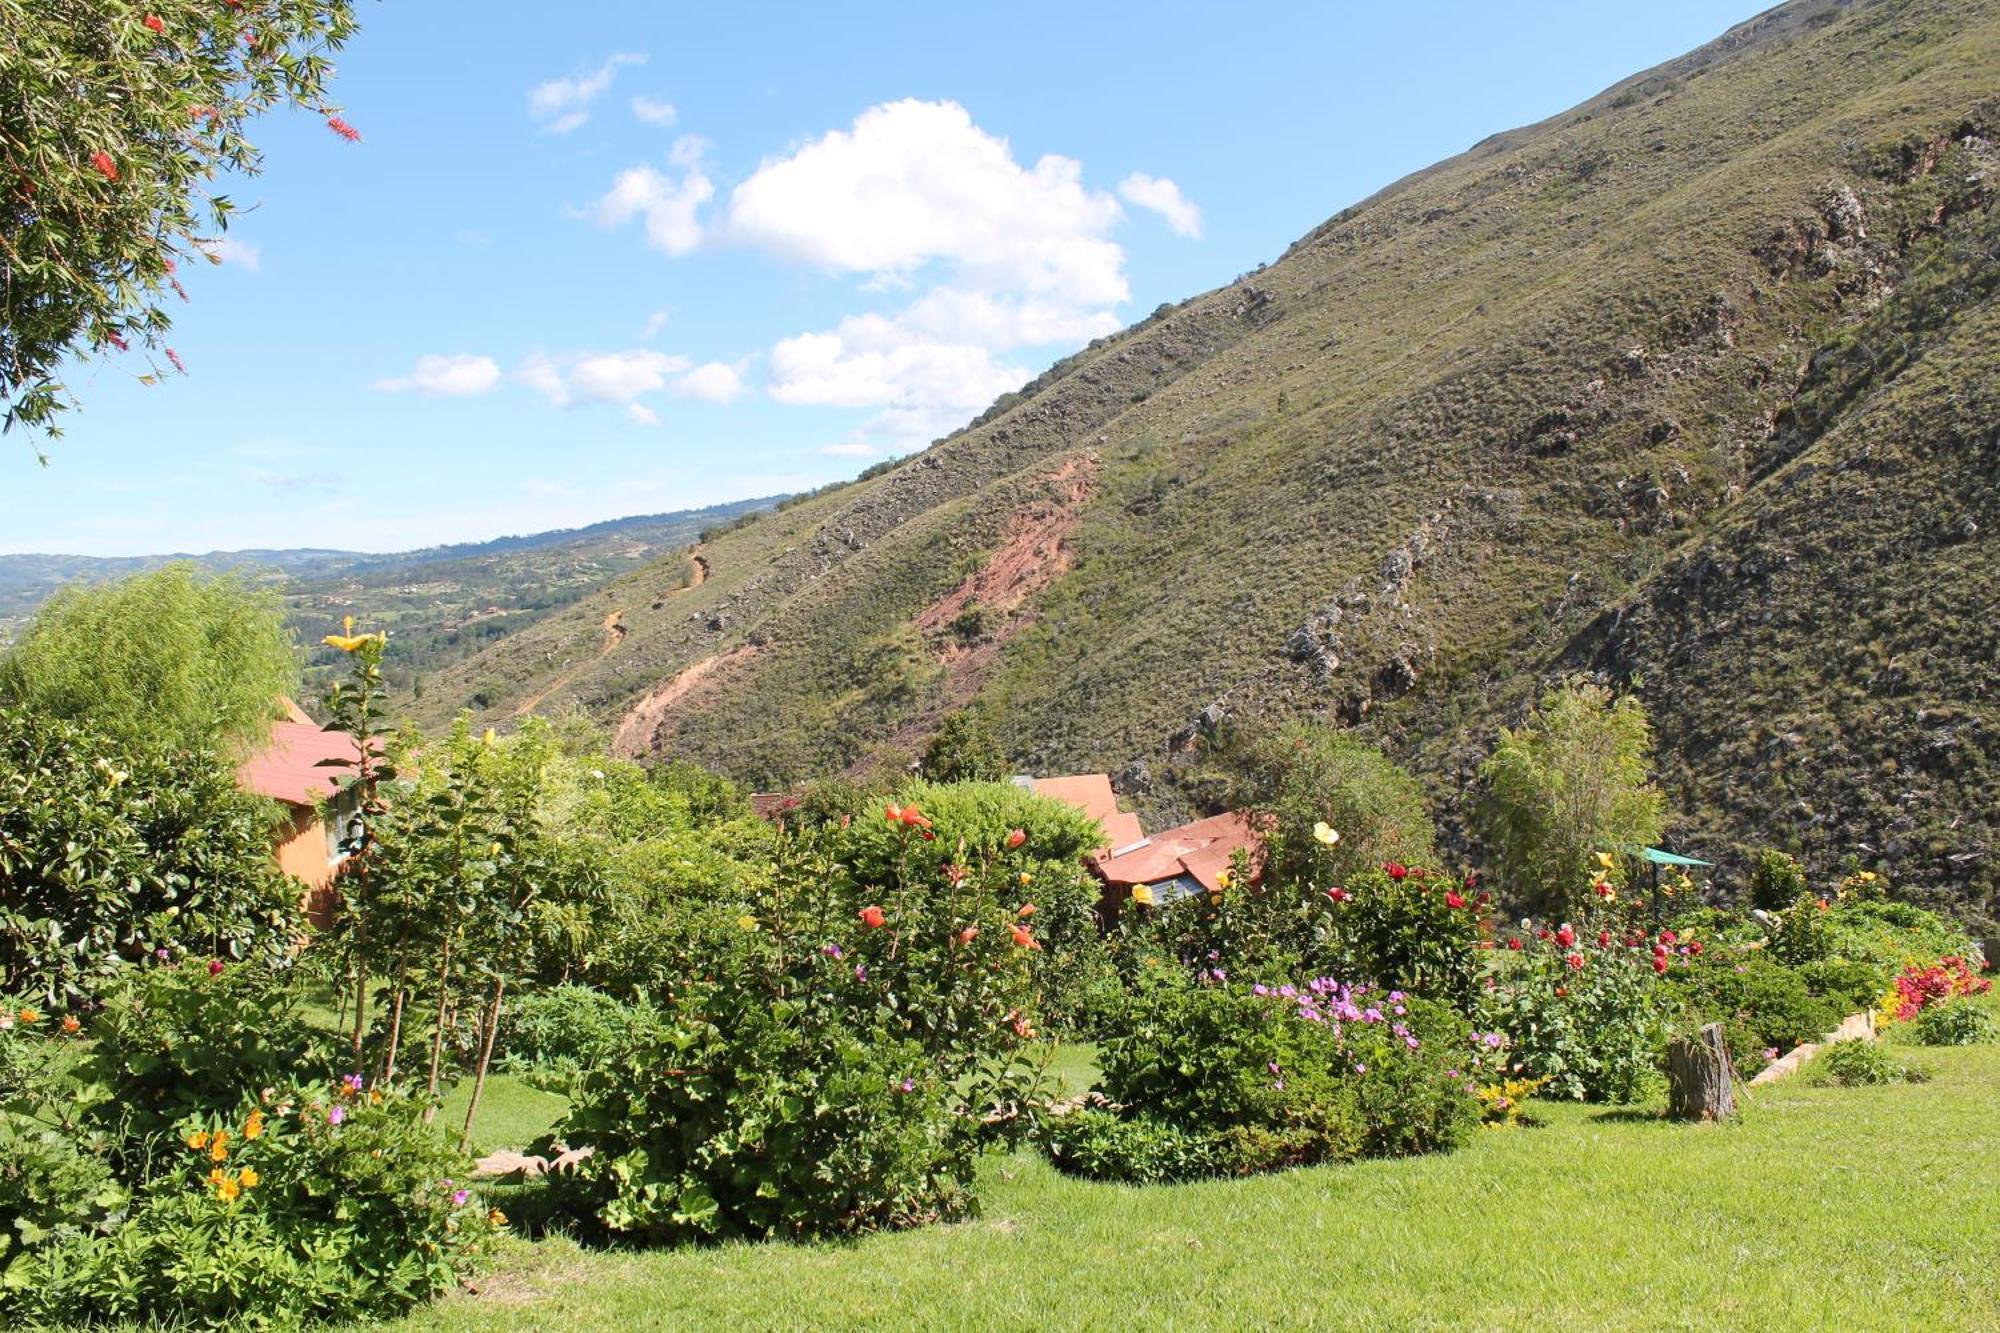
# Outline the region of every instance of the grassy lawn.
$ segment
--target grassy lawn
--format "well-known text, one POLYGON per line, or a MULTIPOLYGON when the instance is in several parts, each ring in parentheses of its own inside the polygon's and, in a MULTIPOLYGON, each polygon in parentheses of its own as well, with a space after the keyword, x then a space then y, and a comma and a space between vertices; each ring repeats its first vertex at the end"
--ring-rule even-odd
MULTIPOLYGON (((407 1322, 408 1329, 889 1326, 962 1328, 1263 1327, 1369 1328, 2000 1327, 2000 1199, 1990 1175, 2000 1157, 2000 1046, 1919 1053, 1939 1073, 1931 1084, 1844 1090, 1794 1080, 1760 1093, 1736 1124, 1679 1126, 1627 1111, 1552 1106, 1544 1128, 1487 1133, 1453 1156, 1351 1165, 1173 1187, 1134 1188, 1070 1181, 1027 1152, 988 1163, 983 1217, 966 1223, 825 1246, 752 1244, 658 1252, 593 1252, 564 1239, 510 1242, 472 1294, 461 1294, 407 1322)), ((1087 1076, 1087 1049, 1061 1052, 1067 1076, 1087 1076)))
MULTIPOLYGON (((564 1097, 530 1087, 519 1075, 489 1074, 473 1127, 472 1144, 475 1156, 504 1148, 522 1149, 552 1126, 566 1108, 564 1097)), ((454 1138, 464 1122, 473 1082, 468 1076, 455 1085, 445 1097, 436 1122, 452 1131, 454 1138)))

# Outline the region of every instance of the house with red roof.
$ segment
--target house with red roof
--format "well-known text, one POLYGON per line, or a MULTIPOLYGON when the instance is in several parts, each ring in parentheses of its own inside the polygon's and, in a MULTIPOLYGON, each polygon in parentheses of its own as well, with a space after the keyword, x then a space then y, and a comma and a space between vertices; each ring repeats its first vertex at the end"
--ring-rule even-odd
POLYGON ((340 760, 351 765, 360 754, 351 737, 342 732, 322 730, 292 700, 284 699, 286 716, 271 723, 267 743, 243 759, 237 770, 238 784, 245 790, 276 800, 285 808, 285 818, 276 831, 274 852, 280 869, 307 885, 306 911, 320 921, 331 907, 333 878, 343 857, 340 848, 343 828, 354 812, 353 798, 344 790, 354 769, 329 765, 323 761, 340 760))
POLYGON ((1157 833, 1123 846, 1115 846, 1093 857, 1089 864, 1106 886, 1099 907, 1100 919, 1109 925, 1141 885, 1155 907, 1198 893, 1222 892, 1224 875, 1238 850, 1248 853, 1254 881, 1262 852, 1262 836, 1252 818, 1243 812, 1228 812, 1157 833))
POLYGON ((1101 823, 1106 839, 1105 847, 1114 848, 1140 840, 1144 836, 1138 815, 1120 810, 1108 774, 1096 773, 1044 778, 1018 776, 1011 779, 1014 785, 1044 797, 1069 804, 1101 823))

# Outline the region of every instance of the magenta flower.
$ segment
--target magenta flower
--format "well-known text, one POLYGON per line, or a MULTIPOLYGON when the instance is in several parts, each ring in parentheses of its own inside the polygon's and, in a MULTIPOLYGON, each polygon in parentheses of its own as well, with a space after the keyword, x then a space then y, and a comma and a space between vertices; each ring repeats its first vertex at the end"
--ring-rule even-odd
POLYGON ((469 1198, 469 1190, 461 1188, 455 1191, 452 1197, 453 1206, 463 1206, 469 1198))
POLYGON ((822 953, 832 959, 839 959, 843 957, 843 950, 837 943, 829 942, 822 947, 822 953))
POLYGON ((330 1125, 338 1126, 343 1123, 345 1116, 345 1107, 335 1104, 328 1113, 328 1121, 330 1125))
POLYGON ((1364 1074, 1368 1071, 1365 1063, 1357 1062, 1354 1067, 1357 1073, 1364 1074))
POLYGON ((854 974, 857 981, 864 982, 867 980, 867 970, 864 964, 857 964, 854 970, 854 974))

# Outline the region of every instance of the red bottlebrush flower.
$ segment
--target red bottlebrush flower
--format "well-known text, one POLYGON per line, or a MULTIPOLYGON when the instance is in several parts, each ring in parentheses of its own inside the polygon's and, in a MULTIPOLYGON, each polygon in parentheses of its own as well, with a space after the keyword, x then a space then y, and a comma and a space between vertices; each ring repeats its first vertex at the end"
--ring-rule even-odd
POLYGON ((164 29, 164 21, 156 14, 147 14, 142 21, 143 25, 156 34, 162 33, 164 29))
POLYGON ((1408 875, 1408 870, 1403 864, 1396 862, 1390 862, 1383 865, 1383 870, 1392 880, 1401 881, 1408 875))
POLYGON ((1612 942, 1612 938, 1611 933, 1607 930, 1600 930, 1597 939, 1599 948, 1609 948, 1612 942))
POLYGON ((1520 951, 1524 947, 1521 939, 1517 936, 1510 936, 1507 941, 1507 947, 1512 951, 1520 951))
POLYGON ((225 965, 219 960, 211 960, 207 969, 210 976, 218 976, 224 971, 225 965))
POLYGON ((1006 835, 1005 844, 1008 849, 1017 849, 1026 843, 1028 837, 1024 829, 1014 828, 1006 835))
POLYGON ((1034 903, 1032 901, 1023 903, 1017 910, 1017 917, 1024 919, 1032 917, 1035 913, 1037 909, 1034 903))
POLYGON ((1656 955, 1652 961, 1653 970, 1658 974, 1663 974, 1668 970, 1669 964, 1666 957, 1656 955))
POLYGON ((1460 894, 1453 890, 1446 890, 1445 898, 1448 908, 1454 909, 1463 909, 1466 905, 1466 901, 1460 894))
POLYGON ((116 163, 108 153, 100 150, 90 155, 90 163, 107 181, 116 182, 119 178, 120 172, 116 163))
POLYGON ((1351 895, 1343 888, 1334 886, 1325 893, 1329 900, 1337 904, 1348 900, 1351 895))
POLYGON ((359 142, 362 137, 358 130, 338 116, 329 116, 326 123, 329 129, 343 139, 349 142, 359 142))
POLYGON ((1555 933, 1555 939, 1565 950, 1573 945, 1576 937, 1573 927, 1568 923, 1563 923, 1555 933))
POLYGON ((1583 955, 1576 952, 1572 952, 1566 955, 1565 961, 1572 970, 1581 970, 1585 962, 1583 955))
POLYGON ((165 354, 177 371, 183 374, 187 373, 186 366, 175 350, 171 346, 164 349, 165 354))
POLYGON ((888 804, 884 811, 886 821, 891 824, 900 824, 902 819, 902 810, 900 806, 895 804, 888 804))
POLYGON ((1012 933, 1013 943, 1018 947, 1033 949, 1039 949, 1040 945, 1025 926, 1018 925, 1012 926, 1012 933))
POLYGON ((105 335, 106 340, 122 352, 129 351, 129 345, 126 339, 116 332, 107 330, 105 335))
POLYGON ((870 905, 861 909, 858 913, 859 920, 870 929, 878 929, 885 925, 886 917, 883 909, 877 905, 870 905))

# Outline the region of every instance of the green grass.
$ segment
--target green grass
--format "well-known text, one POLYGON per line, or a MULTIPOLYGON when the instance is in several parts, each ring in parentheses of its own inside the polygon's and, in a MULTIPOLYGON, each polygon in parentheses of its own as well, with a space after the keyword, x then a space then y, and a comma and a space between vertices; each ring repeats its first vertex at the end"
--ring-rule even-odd
MULTIPOLYGON (((531 1087, 517 1074, 491 1074, 488 1078, 473 1127, 472 1143, 476 1156, 504 1148, 523 1149, 551 1128, 568 1105, 563 1097, 531 1087)), ((463 1125, 473 1082, 467 1077, 454 1086, 445 1098, 437 1121, 455 1133, 463 1125)))
MULTIPOLYGON (((1027 1152, 990 1161, 983 1180, 984 1216, 969 1222, 827 1246, 755 1244, 648 1252, 593 1252, 565 1239, 509 1242, 477 1287, 407 1321, 407 1329, 714 1327, 1122 1328, 1126 1327, 1547 1328, 2000 1326, 2000 1201, 1987 1174, 2000 1158, 2000 1046, 1935 1051, 1935 1083, 1843 1091, 1794 1080, 1760 1093, 1735 1124, 1680 1126, 1632 1112, 1563 1105, 1547 1109, 1544 1128, 1485 1133, 1451 1156, 1303 1170, 1253 1179, 1137 1189, 1067 1180, 1027 1152)), ((1082 1076, 1085 1050, 1062 1053, 1070 1076, 1082 1076)))

